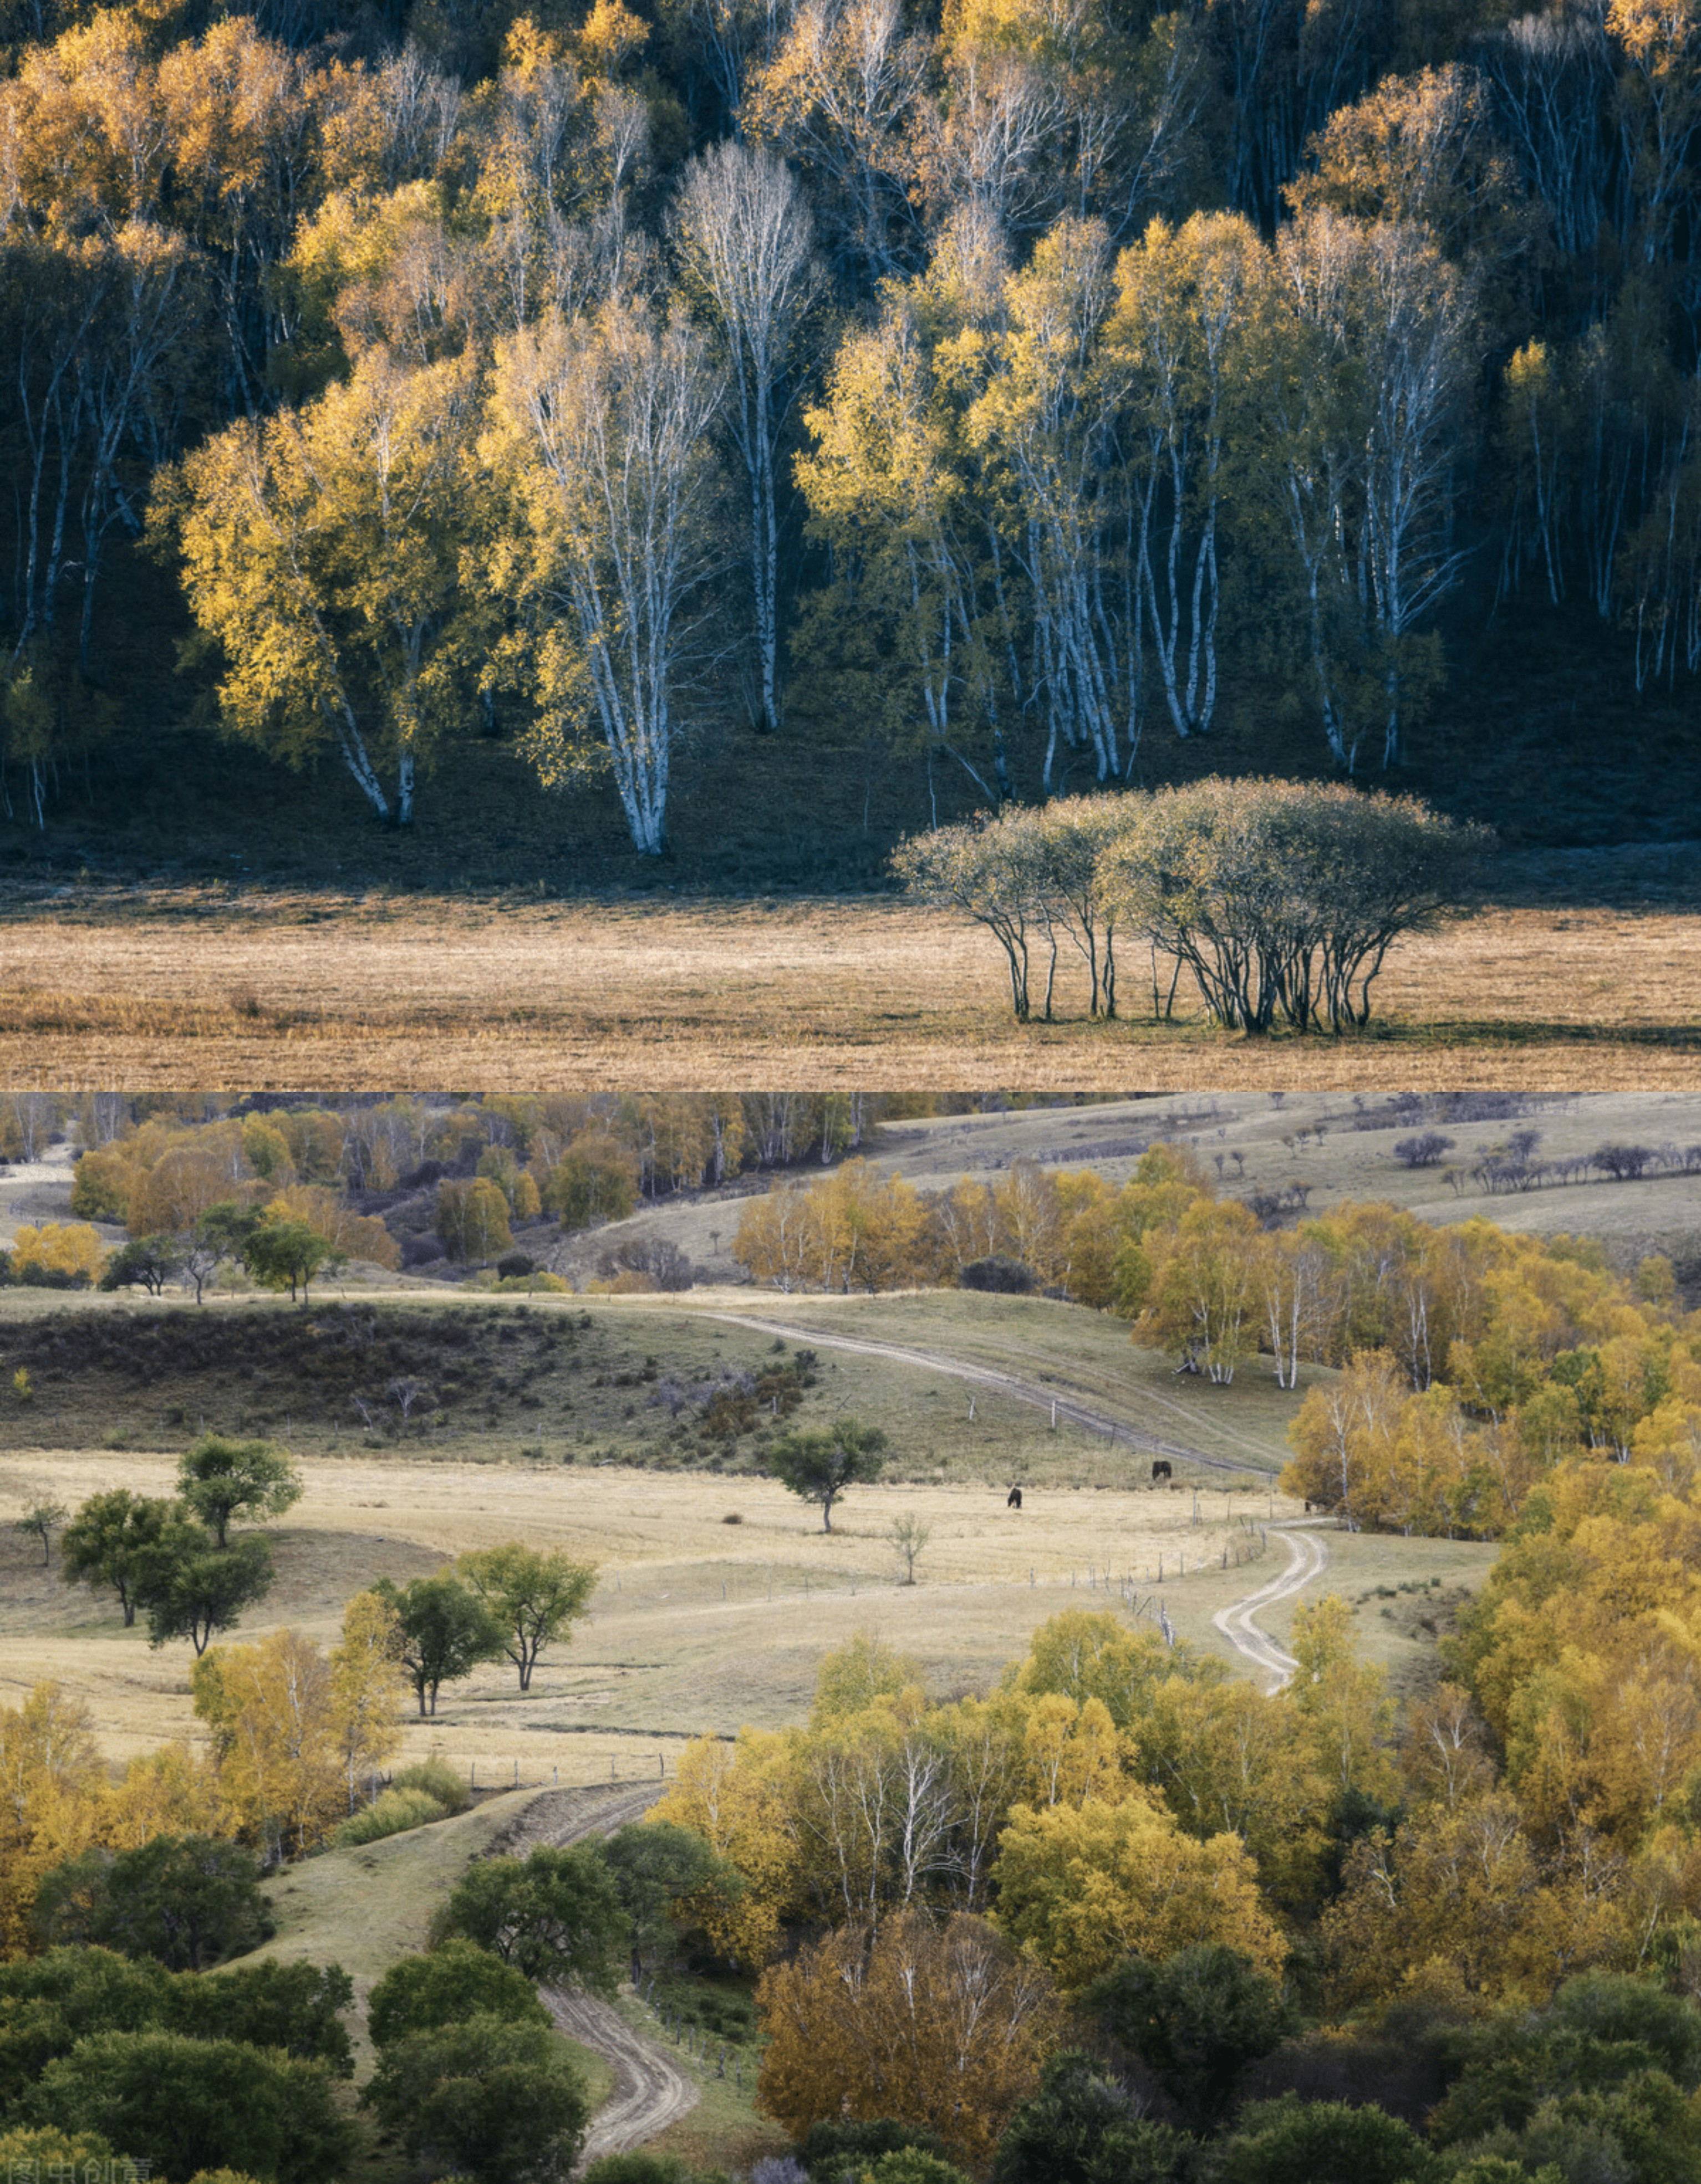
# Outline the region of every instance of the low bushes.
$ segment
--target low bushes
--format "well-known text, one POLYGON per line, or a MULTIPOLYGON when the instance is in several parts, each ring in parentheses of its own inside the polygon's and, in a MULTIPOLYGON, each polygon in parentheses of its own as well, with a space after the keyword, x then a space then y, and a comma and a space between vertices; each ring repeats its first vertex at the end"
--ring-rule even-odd
POLYGON ((390 1786, 394 1791, 418 1791, 432 1797, 446 1813, 454 1814, 465 1810, 471 1800, 468 1786, 455 1769, 440 1757, 433 1756, 396 1772, 390 1786))
POLYGON ((343 1847, 369 1843, 447 1817, 448 1808, 423 1789, 393 1787, 337 1827, 332 1841, 343 1847))

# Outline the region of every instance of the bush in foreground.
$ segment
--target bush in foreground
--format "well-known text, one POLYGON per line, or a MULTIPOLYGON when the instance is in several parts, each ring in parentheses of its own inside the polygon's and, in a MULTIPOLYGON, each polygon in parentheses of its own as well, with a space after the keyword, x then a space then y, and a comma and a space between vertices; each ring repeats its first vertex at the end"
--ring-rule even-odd
POLYGON ((464 2174, 479 2184, 564 2184, 572 2170, 590 2111, 583 2086, 555 2034, 544 2025, 520 2024, 485 2011, 457 2024, 404 2035, 387 2045, 363 2098, 411 2159, 430 2164, 432 2175, 464 2174))
POLYGON ((331 1840, 339 1846, 356 1846, 377 1841, 448 1817, 448 1808, 423 1789, 393 1786, 337 1827, 331 1840))
POLYGON ((32 2120, 70 2133, 94 2132, 166 2179, 191 2178, 199 2171, 232 2169, 282 2184, 322 2184, 346 2166, 354 2152, 353 2128, 337 2107, 332 2076, 322 2066, 231 2041, 206 2041, 161 2031, 98 2033, 48 2064, 25 2109, 32 2120))
POLYGON ((94 1944, 135 1958, 151 1958, 176 1971, 198 1971, 257 1947, 275 1931, 253 1853, 236 1843, 206 1836, 167 1835, 120 1852, 93 1848, 44 1875, 36 1897, 36 1922, 41 1938, 50 1944, 94 1944))
POLYGON ((549 2025, 550 2020, 529 1978, 474 1943, 459 1936, 448 1939, 434 1950, 399 1960, 375 1984, 368 2003, 368 2028, 374 2045, 382 2048, 415 2034, 436 2031, 482 2014, 513 2025, 549 2025))

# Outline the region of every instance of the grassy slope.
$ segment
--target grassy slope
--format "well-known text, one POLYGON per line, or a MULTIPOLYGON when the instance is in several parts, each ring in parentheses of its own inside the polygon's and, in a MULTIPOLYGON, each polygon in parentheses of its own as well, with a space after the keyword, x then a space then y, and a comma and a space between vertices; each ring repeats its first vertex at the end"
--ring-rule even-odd
POLYGON ((703 1437, 693 1400, 674 1414, 666 1383, 700 1390, 724 1373, 754 1373, 785 1360, 796 1346, 719 1316, 772 1318, 945 1351, 1078 1388, 1134 1428, 1274 1470, 1285 1458, 1283 1433, 1293 1405, 1256 1362, 1232 1389, 1200 1392, 1158 1355, 1134 1348, 1121 1322, 1047 1301, 935 1291, 873 1299, 789 1298, 745 1288, 668 1299, 535 1299, 477 1305, 451 1291, 382 1300, 373 1319, 356 1298, 352 1318, 332 1300, 304 1312, 277 1300, 223 1300, 200 1309, 174 1302, 0 1292, 0 1374, 28 1369, 36 1397, 20 1405, 0 1385, 0 1447, 181 1449, 203 1429, 278 1435, 299 1453, 347 1457, 385 1451, 467 1461, 622 1462, 739 1473, 752 1467, 774 1431, 850 1412, 888 1431, 897 1478, 986 1481, 1016 1475, 1085 1485, 1131 1476, 1127 1453, 1109 1462, 1090 1436, 1051 1434, 1031 1407, 1004 1396, 968 1389, 923 1367, 821 1349, 813 1385, 790 1420, 761 1421, 728 1446, 703 1437), (387 1389, 399 1373, 420 1377, 433 1392, 404 1429, 387 1389), (368 1431, 356 1402, 384 1421, 385 1431, 368 1431))
MULTIPOLYGON (((356 2050, 356 2074, 349 2103, 363 2124, 361 2149, 349 2174, 350 2184, 390 2184, 406 2172, 397 2151, 382 2143, 354 2098, 370 2072, 375 2056, 365 2033, 365 2003, 376 1981, 397 1960, 425 1948, 431 1917, 455 1883, 530 1801, 533 1792, 522 1791, 486 1801, 462 1814, 366 1846, 331 1850, 283 1870, 267 1892, 279 1929, 272 1941, 237 1963, 247 1964, 266 1959, 340 1964, 354 1983, 355 1998, 345 2018, 356 2050)), ((582 2044, 556 2035, 582 2075, 593 2109, 606 2098, 613 2075, 602 2059, 582 2044)))
MULTIPOLYGON (((354 1981, 357 1997, 348 2020, 356 2048, 356 2083, 367 2076, 374 2057, 365 2031, 365 2003, 372 1985, 393 1963, 424 1947, 432 1916, 460 1876, 525 1809, 535 1793, 523 1791, 491 1798, 463 1814, 367 1846, 329 1851, 286 1869, 267 1891, 279 1928, 275 1939, 245 1959, 340 1964, 354 1981)), ((630 1994, 618 2006, 650 2037, 665 2042, 689 2075, 700 2076, 704 2095, 698 2108, 654 2143, 700 2167, 731 2166, 783 2148, 784 2138, 753 2109, 754 2050, 746 2050, 739 2075, 719 2075, 720 2056, 669 2038, 654 2015, 630 1994)), ((581 2072, 594 2109, 613 2086, 612 2071, 601 2057, 581 2043, 559 2035, 581 2072)), ((396 2166, 380 2148, 370 2146, 354 2173, 355 2184, 376 2184, 396 2166)), ((680 1981, 684 1990, 710 1983, 680 1981)))

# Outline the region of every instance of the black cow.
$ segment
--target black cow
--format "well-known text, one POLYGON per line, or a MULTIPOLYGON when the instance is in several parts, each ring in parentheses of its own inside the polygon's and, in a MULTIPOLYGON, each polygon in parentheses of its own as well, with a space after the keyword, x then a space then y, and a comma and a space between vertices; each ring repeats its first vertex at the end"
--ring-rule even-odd
POLYGON ((1159 1459, 1152 1462, 1151 1474, 1152 1482, 1155 1484, 1161 1480, 1170 1480, 1173 1476, 1172 1464, 1168 1460, 1159 1459))
POLYGON ((1011 1487, 1007 1498, 1007 1507, 1019 1511, 1023 1506, 1023 1493, 1019 1485, 1011 1487))

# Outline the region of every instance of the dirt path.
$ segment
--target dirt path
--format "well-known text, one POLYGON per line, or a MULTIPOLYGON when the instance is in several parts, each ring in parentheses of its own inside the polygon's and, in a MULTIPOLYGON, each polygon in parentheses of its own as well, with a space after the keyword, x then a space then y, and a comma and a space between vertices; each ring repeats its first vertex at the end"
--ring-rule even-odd
POLYGON ((580 2153, 579 2169, 604 2155, 627 2152, 650 2140, 696 2107, 700 2090, 662 2048, 648 2040, 605 2001, 586 1993, 550 1990, 544 1997, 560 2030, 602 2056, 615 2072, 614 2089, 593 2119, 580 2153))
POLYGON ((1263 1631, 1255 1620, 1258 1612, 1296 1594, 1320 1575, 1329 1559, 1325 1542, 1313 1532, 1296 1527, 1272 1528, 1273 1533, 1280 1537, 1289 1553, 1288 1566, 1278 1577, 1217 1613, 1212 1622, 1238 1652, 1274 1679, 1267 1687, 1273 1695, 1288 1682, 1297 1666, 1297 1661, 1263 1631))
POLYGON ((955 1358, 936 1351, 912 1348, 877 1340, 827 1334, 816 1325, 800 1325, 750 1315, 717 1312, 706 1317, 809 1345, 828 1346, 917 1366, 994 1390, 1018 1401, 1056 1413, 1058 1419, 1079 1425, 1141 1452, 1269 1481, 1270 1468, 1213 1456, 1135 1430, 1075 1398, 996 1369, 955 1358))
MULTIPOLYGON (((580 1992, 549 1988, 543 1996, 560 2030, 602 2057, 614 2071, 614 2088, 592 2121, 579 2156, 579 2169, 605 2155, 627 2151, 644 2142, 689 2113, 700 2099, 700 2089, 663 2048, 649 2040, 605 2000, 580 1992)), ((638 1788, 546 1792, 531 1804, 499 1846, 509 1855, 542 1845, 561 1846, 608 1834, 643 1817, 659 1794, 659 1785, 638 1788)))

